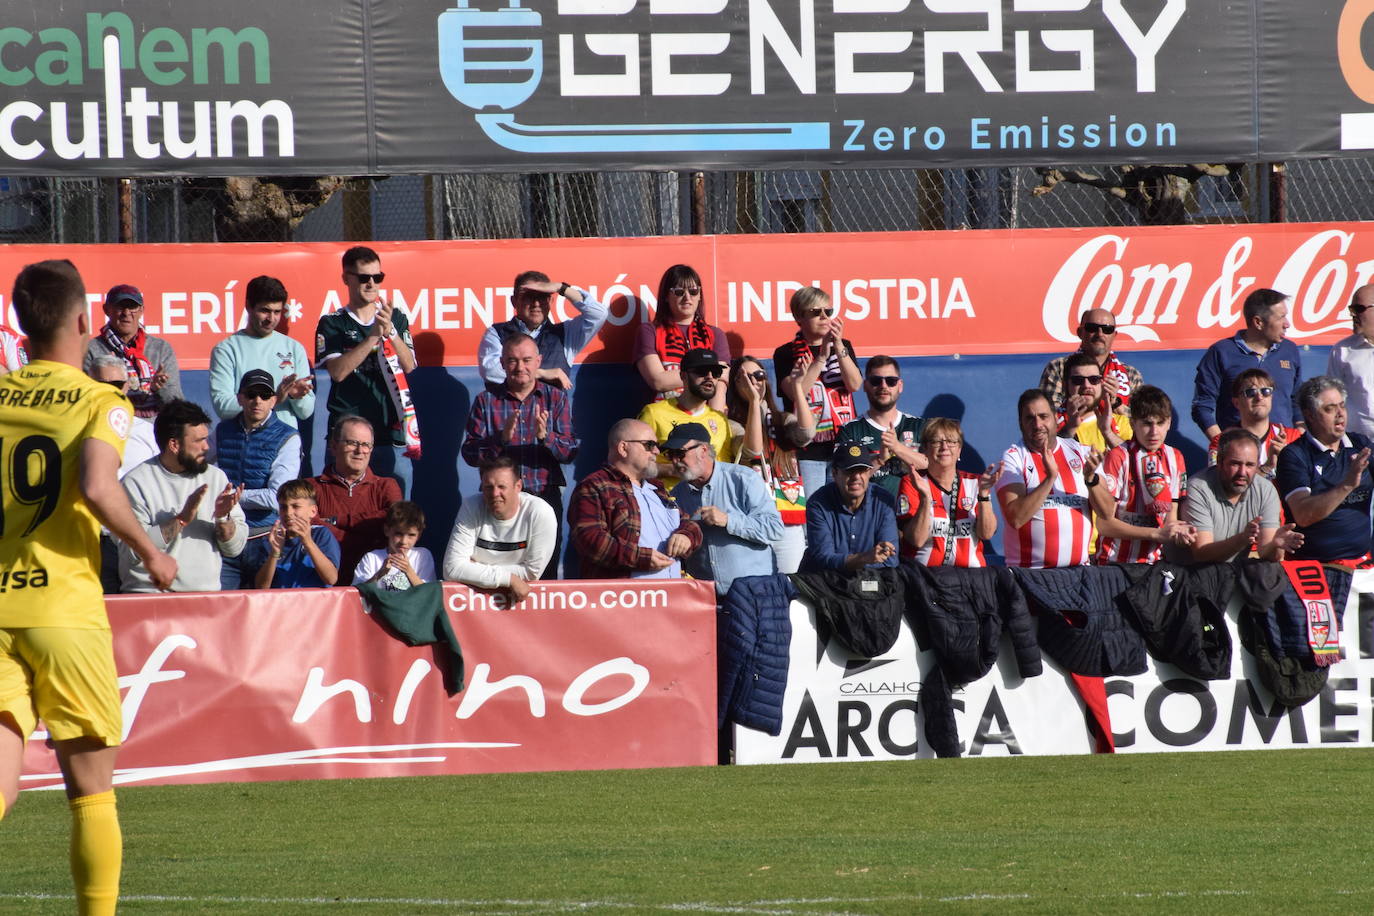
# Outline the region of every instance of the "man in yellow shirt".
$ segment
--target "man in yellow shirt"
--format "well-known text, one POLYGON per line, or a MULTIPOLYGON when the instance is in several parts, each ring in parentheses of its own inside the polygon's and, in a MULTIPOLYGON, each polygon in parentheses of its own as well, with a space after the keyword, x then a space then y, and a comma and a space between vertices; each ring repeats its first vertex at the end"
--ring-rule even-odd
POLYGON ((155 548, 134 516, 116 475, 133 420, 131 405, 114 387, 89 379, 80 369, 90 335, 84 284, 72 262, 52 260, 26 266, 15 280, 11 301, 28 341, 32 363, 0 378, 0 818, 16 803, 24 744, 41 718, 51 738, 64 776, 73 819, 70 856, 80 913, 114 913, 123 848, 112 786, 115 755, 123 734, 111 635, 99 577, 99 537, 102 524, 137 551, 159 585, 166 588, 176 574, 176 561, 155 548))
MULTIPOLYGON (((676 426, 683 423, 699 423, 708 430, 717 461, 734 462, 734 448, 727 419, 723 413, 709 406, 726 368, 714 351, 708 348, 696 348, 688 351, 681 361, 680 370, 685 389, 676 397, 649 403, 637 418, 653 429, 655 440, 662 445, 676 426)), ((672 475, 672 464, 661 452, 657 463, 658 479, 669 492, 679 479, 672 475)))

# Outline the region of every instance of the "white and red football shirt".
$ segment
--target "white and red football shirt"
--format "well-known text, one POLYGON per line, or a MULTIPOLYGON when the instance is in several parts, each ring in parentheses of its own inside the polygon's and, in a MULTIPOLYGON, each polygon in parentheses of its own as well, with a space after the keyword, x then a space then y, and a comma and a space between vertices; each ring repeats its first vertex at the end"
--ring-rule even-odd
MULTIPOLYGON (((1271 444, 1276 442, 1282 447, 1297 441, 1304 435, 1303 430, 1286 427, 1276 423, 1271 423, 1267 432, 1260 442, 1258 463, 1262 465, 1267 461, 1271 444)), ((1220 434, 1211 438, 1208 449, 1208 466, 1215 466, 1217 462, 1217 453, 1220 434)))
MULTIPOLYGON (((978 475, 956 470, 957 477, 950 492, 943 491, 933 479, 929 481, 932 493, 930 538, 925 546, 913 552, 904 542, 901 548, 901 556, 914 558, 920 564, 930 566, 986 567, 981 540, 976 535, 978 475)), ((919 494, 909 474, 902 477, 898 502, 900 523, 915 517, 919 503, 919 494)))
POLYGON ((20 337, 5 328, 0 327, 0 369, 6 372, 13 371, 21 368, 29 362, 20 337))
MULTIPOLYGON (((1134 441, 1109 450, 1098 473, 1116 501, 1116 518, 1129 524, 1145 528, 1158 528, 1166 521, 1172 507, 1181 500, 1186 490, 1186 469, 1182 455, 1177 449, 1166 445, 1154 452, 1147 452, 1134 441)), ((1163 545, 1157 542, 1128 538, 1113 538, 1104 536, 1099 539, 1096 562, 1153 563, 1159 560, 1163 545)))
MULTIPOLYGON (((1083 479, 1084 463, 1092 449, 1075 441, 1059 437, 1053 455, 1059 474, 1044 503, 1031 520, 1019 529, 1003 525, 1003 548, 1007 566, 1042 568, 1084 565, 1088 563, 1092 526, 1087 487, 1083 479)), ((1009 485, 1021 483, 1029 494, 1044 478, 1043 456, 1027 449, 1022 441, 1009 447, 1003 457, 1002 474, 995 486, 998 494, 1009 485)))

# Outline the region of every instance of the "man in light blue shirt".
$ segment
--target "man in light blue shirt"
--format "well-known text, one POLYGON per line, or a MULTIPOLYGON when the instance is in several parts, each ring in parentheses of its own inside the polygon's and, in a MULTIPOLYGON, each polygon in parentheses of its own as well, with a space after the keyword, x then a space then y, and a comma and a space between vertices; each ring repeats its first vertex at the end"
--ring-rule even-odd
POLYGON ((682 423, 673 429, 663 448, 681 482, 671 491, 679 507, 703 528, 703 546, 685 560, 686 570, 696 579, 714 579, 718 596, 725 594, 736 577, 773 574, 776 570, 773 546, 783 535, 783 524, 774 498, 757 472, 748 467, 716 461, 709 432, 701 423, 682 423))
POLYGON ((213 407, 220 418, 226 420, 238 416, 243 409, 238 398, 240 382, 246 372, 256 369, 266 371, 272 378, 275 400, 274 415, 292 429, 297 429, 300 420, 311 417, 315 406, 313 366, 301 344, 276 329, 283 323, 289 297, 282 283, 274 277, 258 276, 249 281, 245 289, 245 327, 213 347, 210 363, 210 391, 213 407))
POLYGON ((512 287, 511 302, 515 317, 487 328, 479 344, 478 355, 479 374, 488 386, 499 386, 505 382, 505 370, 502 364, 502 349, 504 341, 514 334, 526 334, 534 339, 542 356, 538 379, 570 392, 575 358, 594 338, 608 316, 608 309, 583 290, 568 283, 553 283, 543 271, 527 270, 517 276, 512 287), (556 293, 580 313, 562 322, 552 321, 553 300, 556 293))

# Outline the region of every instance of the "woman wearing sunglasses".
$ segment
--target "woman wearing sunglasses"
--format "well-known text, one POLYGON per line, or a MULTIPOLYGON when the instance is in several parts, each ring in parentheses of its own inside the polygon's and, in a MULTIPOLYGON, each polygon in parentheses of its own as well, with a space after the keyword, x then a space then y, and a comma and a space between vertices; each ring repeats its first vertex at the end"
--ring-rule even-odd
POLYGON ((790 301, 790 310, 798 325, 796 337, 773 352, 773 365, 785 409, 800 413, 802 408, 809 409, 815 419, 815 433, 810 443, 797 453, 806 496, 810 495, 826 483, 833 444, 840 428, 857 417, 853 395, 862 386, 863 378, 850 342, 842 337, 843 322, 836 314, 828 294, 814 286, 796 290, 790 301), (794 400, 781 383, 800 364, 803 368, 802 383, 805 397, 794 400))
MULTIPOLYGON (((682 358, 690 349, 701 348, 713 349, 722 363, 730 362, 729 346, 723 330, 705 322, 704 288, 699 274, 689 265, 677 264, 667 269, 660 280, 654 320, 639 326, 632 352, 632 360, 657 400, 676 396, 684 386, 679 369, 682 358)), ((709 403, 713 408, 724 411, 726 384, 720 384, 709 403)))
MULTIPOLYGON (((797 571, 805 548, 805 499, 797 465, 796 450, 809 444, 814 433, 815 420, 809 410, 798 416, 782 410, 777 405, 765 370, 757 359, 747 355, 736 358, 729 366, 731 383, 726 394, 726 412, 735 449, 737 463, 755 466, 773 494, 784 524, 784 536, 774 547, 779 572, 790 574, 797 571)), ((804 399, 803 365, 798 362, 781 386, 794 403, 804 399)))

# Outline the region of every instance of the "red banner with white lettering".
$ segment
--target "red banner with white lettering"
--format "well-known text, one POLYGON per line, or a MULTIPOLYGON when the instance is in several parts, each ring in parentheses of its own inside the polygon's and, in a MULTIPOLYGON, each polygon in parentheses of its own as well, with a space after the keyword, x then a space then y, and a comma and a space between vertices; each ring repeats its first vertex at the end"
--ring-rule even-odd
MULTIPOLYGON (((716 759, 715 598, 711 582, 625 580, 533 583, 527 599, 512 606, 502 595, 445 584, 443 598, 466 660, 467 688, 450 698, 443 688, 439 657, 432 647, 407 647, 367 614, 359 592, 346 589, 114 597, 108 600, 123 701, 125 740, 117 759, 116 784, 160 784, 708 765, 716 759)), ((23 788, 53 788, 62 784, 55 760, 39 732, 26 748, 23 788)))
MULTIPOLYGON (((1350 332, 1344 309, 1356 287, 1374 280, 1374 228, 1362 223, 682 237, 664 238, 374 243, 386 275, 383 296, 407 312, 422 365, 472 365, 484 329, 510 317, 510 283, 524 269, 538 269, 586 290, 609 307, 609 319, 582 357, 589 362, 628 362, 635 328, 653 316, 660 276, 672 263, 692 264, 703 277, 708 321, 728 331, 732 352, 766 356, 796 333, 787 302, 795 289, 812 284, 831 292, 848 336, 863 356, 881 352, 896 356, 1060 352, 1077 345, 1076 317, 1088 308, 1105 308, 1117 316, 1119 350, 1198 349, 1240 330, 1243 298, 1256 288, 1270 287, 1291 295, 1291 337, 1300 344, 1328 344, 1350 332)), ((183 369, 205 369, 213 345, 242 324, 246 281, 259 273, 277 276, 288 289, 291 332, 313 354, 315 323, 345 302, 339 257, 345 245, 312 244, 0 246, 0 277, 13 277, 23 264, 49 257, 71 257, 86 279, 95 327, 105 321, 99 310, 103 291, 117 283, 134 283, 145 293, 147 330, 172 342, 183 369)), ((560 298, 553 309, 555 321, 577 313, 560 298)), ((6 322, 15 321, 5 300, 6 322)))

